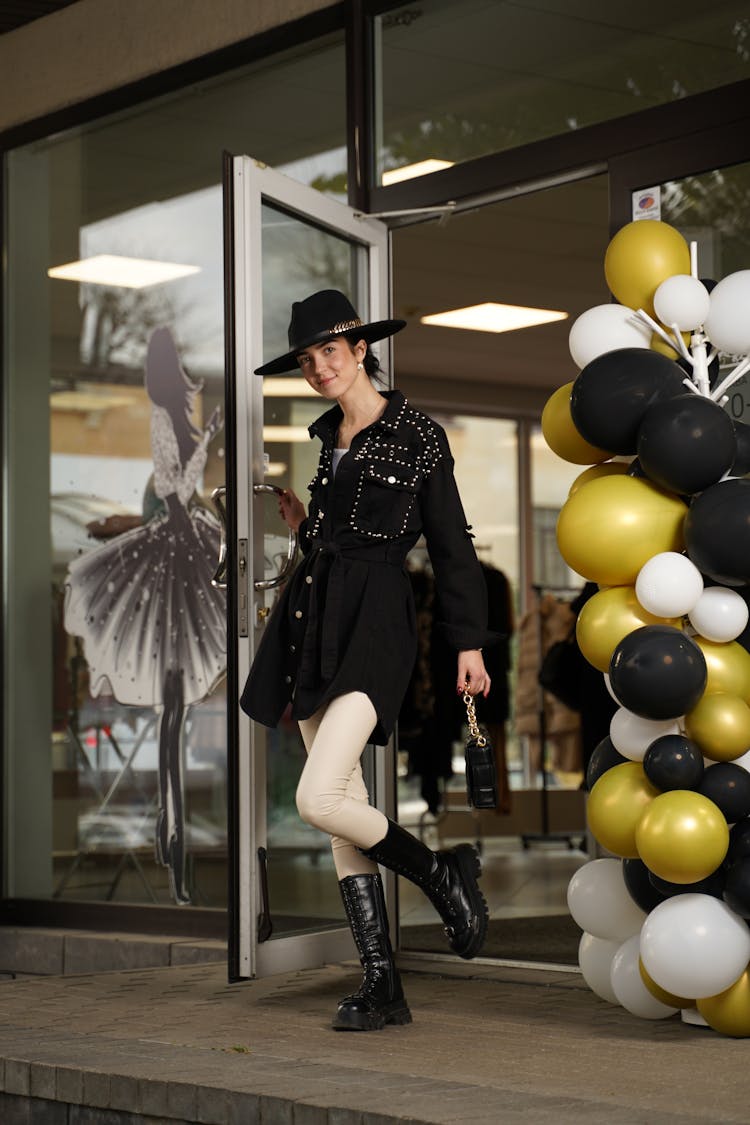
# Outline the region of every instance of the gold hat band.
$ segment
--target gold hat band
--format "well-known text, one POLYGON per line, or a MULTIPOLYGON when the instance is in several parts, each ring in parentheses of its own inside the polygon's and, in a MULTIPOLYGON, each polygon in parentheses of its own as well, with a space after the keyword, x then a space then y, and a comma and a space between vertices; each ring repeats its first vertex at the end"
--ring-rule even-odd
POLYGON ((358 318, 355 319, 339 322, 330 329, 330 334, 333 335, 343 333, 356 328, 362 327, 363 322, 358 318))

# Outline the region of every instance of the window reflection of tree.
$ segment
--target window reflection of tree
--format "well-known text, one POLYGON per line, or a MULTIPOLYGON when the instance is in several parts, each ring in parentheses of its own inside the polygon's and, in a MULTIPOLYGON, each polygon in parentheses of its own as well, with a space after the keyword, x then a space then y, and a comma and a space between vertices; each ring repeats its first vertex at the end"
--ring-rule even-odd
POLYGON ((742 164, 715 170, 705 174, 667 183, 664 187, 662 219, 677 227, 704 228, 715 232, 715 280, 741 269, 746 269, 750 260, 750 164, 742 164))
POLYGON ((185 303, 178 305, 173 296, 162 286, 134 289, 84 285, 81 292, 82 314, 80 349, 82 362, 103 372, 116 365, 133 369, 134 379, 142 383, 142 369, 148 341, 155 328, 168 323, 179 331, 181 354, 190 354, 191 345, 205 345, 205 340, 191 339, 185 329, 190 322, 191 307, 185 303))
POLYGON ((677 9, 654 10, 647 28, 629 5, 558 5, 558 12, 529 0, 453 4, 445 2, 405 7, 382 17, 383 97, 383 141, 380 157, 384 170, 436 157, 455 162, 525 144, 660 105, 746 78, 750 61, 750 18, 739 2, 714 12, 695 0, 687 0, 677 9), (450 112, 436 113, 433 107, 451 104, 450 112))
POLYGON ((288 313, 289 299, 301 299, 322 288, 336 288, 354 297, 351 288, 353 274, 352 247, 347 241, 301 222, 271 208, 265 208, 263 218, 263 295, 264 319, 263 330, 264 352, 268 355, 278 354, 287 348, 288 313))

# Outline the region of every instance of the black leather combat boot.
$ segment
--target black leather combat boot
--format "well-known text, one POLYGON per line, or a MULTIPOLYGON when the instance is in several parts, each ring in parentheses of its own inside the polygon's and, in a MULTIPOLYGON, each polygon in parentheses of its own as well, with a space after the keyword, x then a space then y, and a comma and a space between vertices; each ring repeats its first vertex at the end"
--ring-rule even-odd
POLYGON ((413 1019, 404 997, 399 975, 395 966, 388 930, 388 922, 380 874, 363 874, 346 877, 339 884, 345 909, 364 972, 362 983, 357 991, 340 1002, 332 1025, 335 1030, 364 1031, 381 1029, 387 1024, 408 1024, 413 1019))
POLYGON ((382 841, 363 853, 367 856, 391 870, 407 878, 421 888, 438 911, 444 923, 446 935, 454 952, 466 959, 474 958, 479 952, 485 939, 488 925, 488 908, 477 881, 482 869, 478 853, 472 845, 462 844, 448 850, 434 852, 396 823, 389 820, 388 832, 382 841))

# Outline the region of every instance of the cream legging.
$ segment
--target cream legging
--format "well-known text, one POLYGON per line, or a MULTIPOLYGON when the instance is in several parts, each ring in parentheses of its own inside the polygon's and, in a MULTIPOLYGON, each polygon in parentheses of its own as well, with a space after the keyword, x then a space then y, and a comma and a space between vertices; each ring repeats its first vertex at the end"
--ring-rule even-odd
POLYGON ((359 760, 378 718, 369 696, 360 692, 352 692, 335 698, 299 724, 308 757, 297 788, 296 799, 298 811, 304 821, 330 835, 335 867, 339 879, 358 874, 377 873, 377 865, 361 853, 358 848, 369 849, 385 837, 388 827, 387 818, 370 804, 359 760))

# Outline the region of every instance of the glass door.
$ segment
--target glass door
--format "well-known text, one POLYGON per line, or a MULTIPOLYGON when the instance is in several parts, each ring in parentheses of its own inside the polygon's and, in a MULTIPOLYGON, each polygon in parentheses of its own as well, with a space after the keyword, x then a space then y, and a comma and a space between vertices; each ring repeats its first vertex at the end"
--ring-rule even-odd
MULTIPOLYGON (((225 170, 225 224, 227 311, 227 488, 226 493, 230 766, 230 846, 233 856, 230 891, 230 976, 244 978, 353 956, 354 949, 345 922, 327 836, 302 824, 296 812, 295 791, 305 752, 296 724, 287 712, 273 731, 251 722, 239 711, 238 696, 279 591, 295 564, 295 543, 277 514, 277 490, 290 486, 304 500, 317 463, 318 443, 311 441, 306 427, 327 407, 298 374, 261 379, 252 370, 288 348, 286 331, 292 302, 326 287, 344 291, 364 318, 387 316, 389 293, 387 227, 359 216, 342 204, 290 180, 248 157, 227 158, 225 170)), ((369 749, 365 766, 374 802, 387 813, 391 811, 394 772, 392 747, 369 749)))

